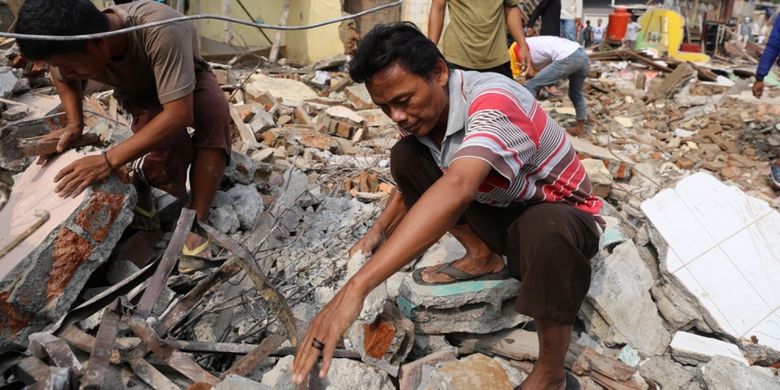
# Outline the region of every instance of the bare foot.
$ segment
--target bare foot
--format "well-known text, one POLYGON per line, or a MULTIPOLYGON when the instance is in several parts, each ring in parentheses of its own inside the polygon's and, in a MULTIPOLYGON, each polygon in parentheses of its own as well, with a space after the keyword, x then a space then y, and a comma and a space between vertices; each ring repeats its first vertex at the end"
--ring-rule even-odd
MULTIPOLYGON (((203 237, 197 234, 190 232, 185 240, 185 249, 194 250, 206 242, 207 240, 203 237)), ((200 253, 195 255, 201 255, 200 253)))
MULTIPOLYGON (((486 256, 479 256, 468 252, 465 256, 451 263, 454 267, 466 273, 473 275, 480 275, 501 272, 504 268, 504 262, 502 257, 492 251, 486 256)), ((455 279, 448 275, 436 272, 447 264, 440 264, 438 265, 429 267, 422 271, 421 276, 426 283, 446 283, 451 282, 455 279)))

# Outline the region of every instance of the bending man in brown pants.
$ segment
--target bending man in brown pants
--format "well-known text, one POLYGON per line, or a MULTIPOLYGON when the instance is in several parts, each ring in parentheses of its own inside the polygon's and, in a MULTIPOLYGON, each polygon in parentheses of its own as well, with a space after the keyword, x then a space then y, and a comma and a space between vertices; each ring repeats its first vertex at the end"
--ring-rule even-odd
POLYGON ((590 284, 590 259, 598 250, 601 201, 592 195, 589 181, 564 131, 547 115, 528 92, 513 80, 499 75, 449 69, 439 50, 412 25, 402 23, 377 27, 363 38, 350 66, 350 75, 356 82, 365 82, 373 101, 400 126, 405 136, 391 151, 391 169, 400 189, 392 193, 385 210, 370 230, 352 249, 374 254, 319 313, 299 345, 293 365, 293 381, 302 382, 322 351, 324 361, 320 375, 327 373, 333 351, 345 330, 356 318, 368 293, 438 240, 448 230, 467 248, 467 256, 451 264, 427 268, 419 277, 422 283, 443 283, 480 278, 504 270, 503 254, 508 258, 507 273, 523 280, 515 306, 517 311, 535 318, 540 347, 538 363, 521 387, 526 390, 576 388, 576 379, 563 371, 573 323, 590 284))
MULTIPOLYGON (((59 140, 58 150, 62 151, 83 132, 82 81, 92 79, 114 87, 114 93, 125 109, 133 118, 132 128, 134 135, 99 156, 87 156, 72 163, 57 174, 57 192, 64 197, 77 195, 90 185, 105 179, 123 165, 132 162, 131 172, 139 194, 137 213, 154 218, 155 210, 150 186, 157 187, 181 198, 186 197, 187 170, 191 164, 190 175, 191 196, 187 206, 195 210, 199 220, 205 221, 230 154, 229 113, 228 103, 208 65, 201 57, 198 49, 199 35, 191 22, 179 22, 99 39, 75 41, 41 41, 18 39, 20 50, 29 59, 46 61, 52 69, 52 80, 61 99, 66 118, 64 127, 49 134, 47 138, 59 140), (191 125, 195 131, 191 136, 186 129, 191 125)), ((17 33, 53 35, 73 35, 97 33, 183 16, 168 6, 153 2, 135 2, 111 7, 101 12, 88 0, 27 0, 21 8, 16 27, 17 33)), ((185 241, 185 254, 198 255, 208 249, 208 242, 192 232, 185 241)))

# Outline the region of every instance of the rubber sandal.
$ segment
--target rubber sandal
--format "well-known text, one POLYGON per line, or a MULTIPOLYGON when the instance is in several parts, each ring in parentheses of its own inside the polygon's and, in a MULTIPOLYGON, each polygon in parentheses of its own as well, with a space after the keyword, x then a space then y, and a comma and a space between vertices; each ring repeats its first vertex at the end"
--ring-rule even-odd
POLYGON ((182 246, 182 254, 186 256, 193 257, 197 257, 202 258, 200 255, 207 250, 210 244, 210 239, 207 239, 204 243, 200 245, 193 249, 189 249, 186 244, 182 246))
POLYGON ((151 210, 146 210, 139 206, 135 206, 133 210, 134 214, 133 220, 130 225, 131 228, 138 230, 144 230, 151 231, 160 229, 160 223, 156 208, 154 205, 151 210))
POLYGON ((426 268, 419 268, 412 273, 413 280, 419 285, 429 286, 442 285, 446 285, 460 282, 473 281, 500 280, 508 279, 509 277, 503 270, 499 272, 476 275, 467 273, 454 267, 453 263, 449 263, 435 272, 437 273, 441 273, 453 278, 453 280, 445 282, 426 282, 422 277, 422 273, 426 268))
MULTIPOLYGON (((565 390, 581 390, 581 386, 578 380, 573 374, 566 370, 565 375, 566 381, 565 386, 565 390)), ((519 386, 514 389, 517 390, 522 390, 522 386, 519 386)))
POLYGON ((567 371, 566 372, 566 390, 581 390, 581 386, 578 380, 571 372, 567 371))

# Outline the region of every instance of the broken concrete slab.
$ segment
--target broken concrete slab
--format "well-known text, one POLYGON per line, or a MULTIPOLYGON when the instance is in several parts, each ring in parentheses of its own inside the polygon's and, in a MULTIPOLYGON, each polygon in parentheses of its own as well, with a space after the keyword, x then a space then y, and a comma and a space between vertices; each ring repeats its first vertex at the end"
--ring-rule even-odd
POLYGON ((217 198, 225 198, 226 203, 232 205, 240 224, 240 229, 247 231, 252 229, 258 214, 263 211, 263 206, 262 199, 254 184, 247 185, 237 184, 226 192, 219 192, 214 203, 218 203, 217 198))
POLYGON ((520 329, 510 329, 487 335, 480 335, 458 334, 452 336, 460 349, 461 353, 479 352, 491 355, 499 355, 511 359, 519 361, 536 361, 539 355, 539 340, 536 332, 532 332, 520 329))
POLYGON ((230 162, 224 172, 224 177, 234 182, 247 185, 254 184, 255 174, 257 170, 257 166, 251 158, 244 154, 233 150, 231 154, 230 162))
POLYGON ((613 176, 601 160, 589 158, 581 160, 581 161, 591 182, 595 194, 600 197, 605 198, 610 194, 613 183, 613 176))
POLYGON ((0 263, 0 318, 0 350, 26 346, 28 335, 55 321, 69 309, 89 277, 96 268, 107 260, 122 233, 132 220, 132 209, 136 201, 136 194, 132 187, 112 177, 103 183, 94 186, 75 198, 63 199, 53 195, 54 186, 53 177, 64 167, 83 155, 72 151, 59 156, 44 166, 34 165, 27 169, 18 180, 7 205, 0 212, 0 220, 11 222, 0 225, 0 248, 5 246, 22 232, 35 223, 37 218, 31 210, 41 209, 49 213, 50 218, 7 254, 0 263))
POLYGON ((459 360, 440 363, 421 383, 420 388, 431 390, 479 389, 509 390, 519 386, 524 378, 517 370, 500 361, 481 354, 473 354, 459 360))
MULTIPOLYGON (((326 377, 320 380, 320 384, 323 388, 346 389, 359 388, 364 389, 393 390, 394 388, 387 374, 363 363, 354 360, 337 358, 332 360, 330 369, 326 377)), ((298 386, 291 382, 292 372, 291 367, 294 356, 288 356, 279 360, 273 369, 263 375, 261 383, 277 390, 297 390, 298 386)))
POLYGON ((399 374, 399 390, 417 390, 423 379, 423 370, 424 366, 435 366, 440 363, 457 360, 458 354, 458 349, 454 347, 448 347, 448 348, 435 352, 406 364, 401 367, 399 374))
POLYGON ((626 241, 615 248, 613 252, 597 265, 586 300, 589 305, 584 305, 582 313, 589 333, 596 335, 607 345, 629 344, 645 355, 659 355, 666 349, 671 337, 664 324, 650 295, 649 290, 653 283, 652 275, 641 258, 633 241, 626 241))
POLYGON ((0 97, 5 98, 9 98, 13 96, 13 92, 19 80, 18 76, 14 73, 12 68, 4 66, 0 68, 0 97))
POLYGON ((729 343, 716 339, 697 335, 691 333, 678 331, 675 334, 670 346, 672 356, 680 363, 691 365, 696 365, 710 361, 715 356, 724 356, 742 363, 745 365, 749 364, 745 358, 737 345, 729 343))
POLYGON ((764 201, 750 196, 735 187, 726 185, 707 173, 698 173, 679 181, 675 187, 664 190, 641 204, 641 208, 668 244, 669 249, 663 262, 663 271, 671 275, 696 297, 712 329, 729 335, 735 339, 757 337, 761 343, 780 350, 780 263, 777 258, 780 235, 780 214, 764 201))
POLYGON ((344 92, 346 97, 355 108, 357 110, 363 110, 372 109, 376 108, 364 83, 360 83, 346 88, 344 92))
POLYGON ((24 118, 28 116, 29 110, 28 106, 23 105, 15 105, 6 110, 2 114, 3 118, 7 121, 16 121, 24 118))
POLYGON ((296 80, 270 77, 260 73, 255 73, 249 79, 245 87, 247 97, 253 100, 258 100, 264 93, 268 93, 275 98, 280 99, 284 102, 300 102, 309 99, 315 99, 319 97, 317 93, 303 83, 296 80))
POLYGON ((398 375, 398 370, 405 360, 412 348, 415 336, 413 323, 402 316, 401 312, 394 303, 387 301, 382 312, 377 316, 373 322, 357 321, 348 329, 347 334, 349 342, 353 349, 359 352, 363 362, 381 369, 394 377, 398 375))
POLYGON ((230 374, 221 382, 214 387, 215 390, 274 390, 274 388, 241 376, 230 374))
POLYGON ((639 367, 640 374, 648 383, 652 384, 661 389, 687 389, 689 385, 695 377, 695 373, 693 369, 688 369, 677 363, 666 358, 658 356, 654 356, 641 363, 639 367))
POLYGON ((700 367, 698 375, 705 384, 708 390, 754 389, 771 390, 780 390, 780 379, 758 372, 743 364, 735 360, 726 357, 716 356, 708 363, 700 367))
POLYGON ((414 322, 417 333, 428 334, 437 334, 463 332, 483 334, 509 328, 530 320, 527 316, 521 315, 514 310, 514 298, 519 290, 520 282, 513 278, 487 281, 471 281, 441 285, 427 286, 417 284, 409 274, 404 280, 401 285, 397 302, 405 316, 414 322))
POLYGON ((210 225, 221 232, 228 234, 234 233, 239 230, 240 224, 239 217, 232 204, 223 203, 211 208, 207 219, 210 225))
POLYGON ((676 281, 672 281, 658 280, 651 289, 651 293, 661 315, 666 321, 672 329, 687 330, 694 328, 704 331, 711 331, 701 312, 700 307, 695 297, 685 291, 677 285, 676 281))

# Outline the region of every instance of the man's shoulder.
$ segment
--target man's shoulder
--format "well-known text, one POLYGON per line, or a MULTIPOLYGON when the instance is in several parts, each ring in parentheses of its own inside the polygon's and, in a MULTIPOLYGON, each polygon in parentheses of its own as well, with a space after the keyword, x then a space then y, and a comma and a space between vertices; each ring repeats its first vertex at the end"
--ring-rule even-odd
POLYGON ((532 105, 534 100, 528 91, 517 82, 503 75, 496 73, 475 72, 471 71, 463 71, 463 78, 462 92, 465 99, 469 114, 482 108, 495 106, 519 108, 527 112, 532 105), (503 103, 498 105, 491 104, 499 101, 503 103))

